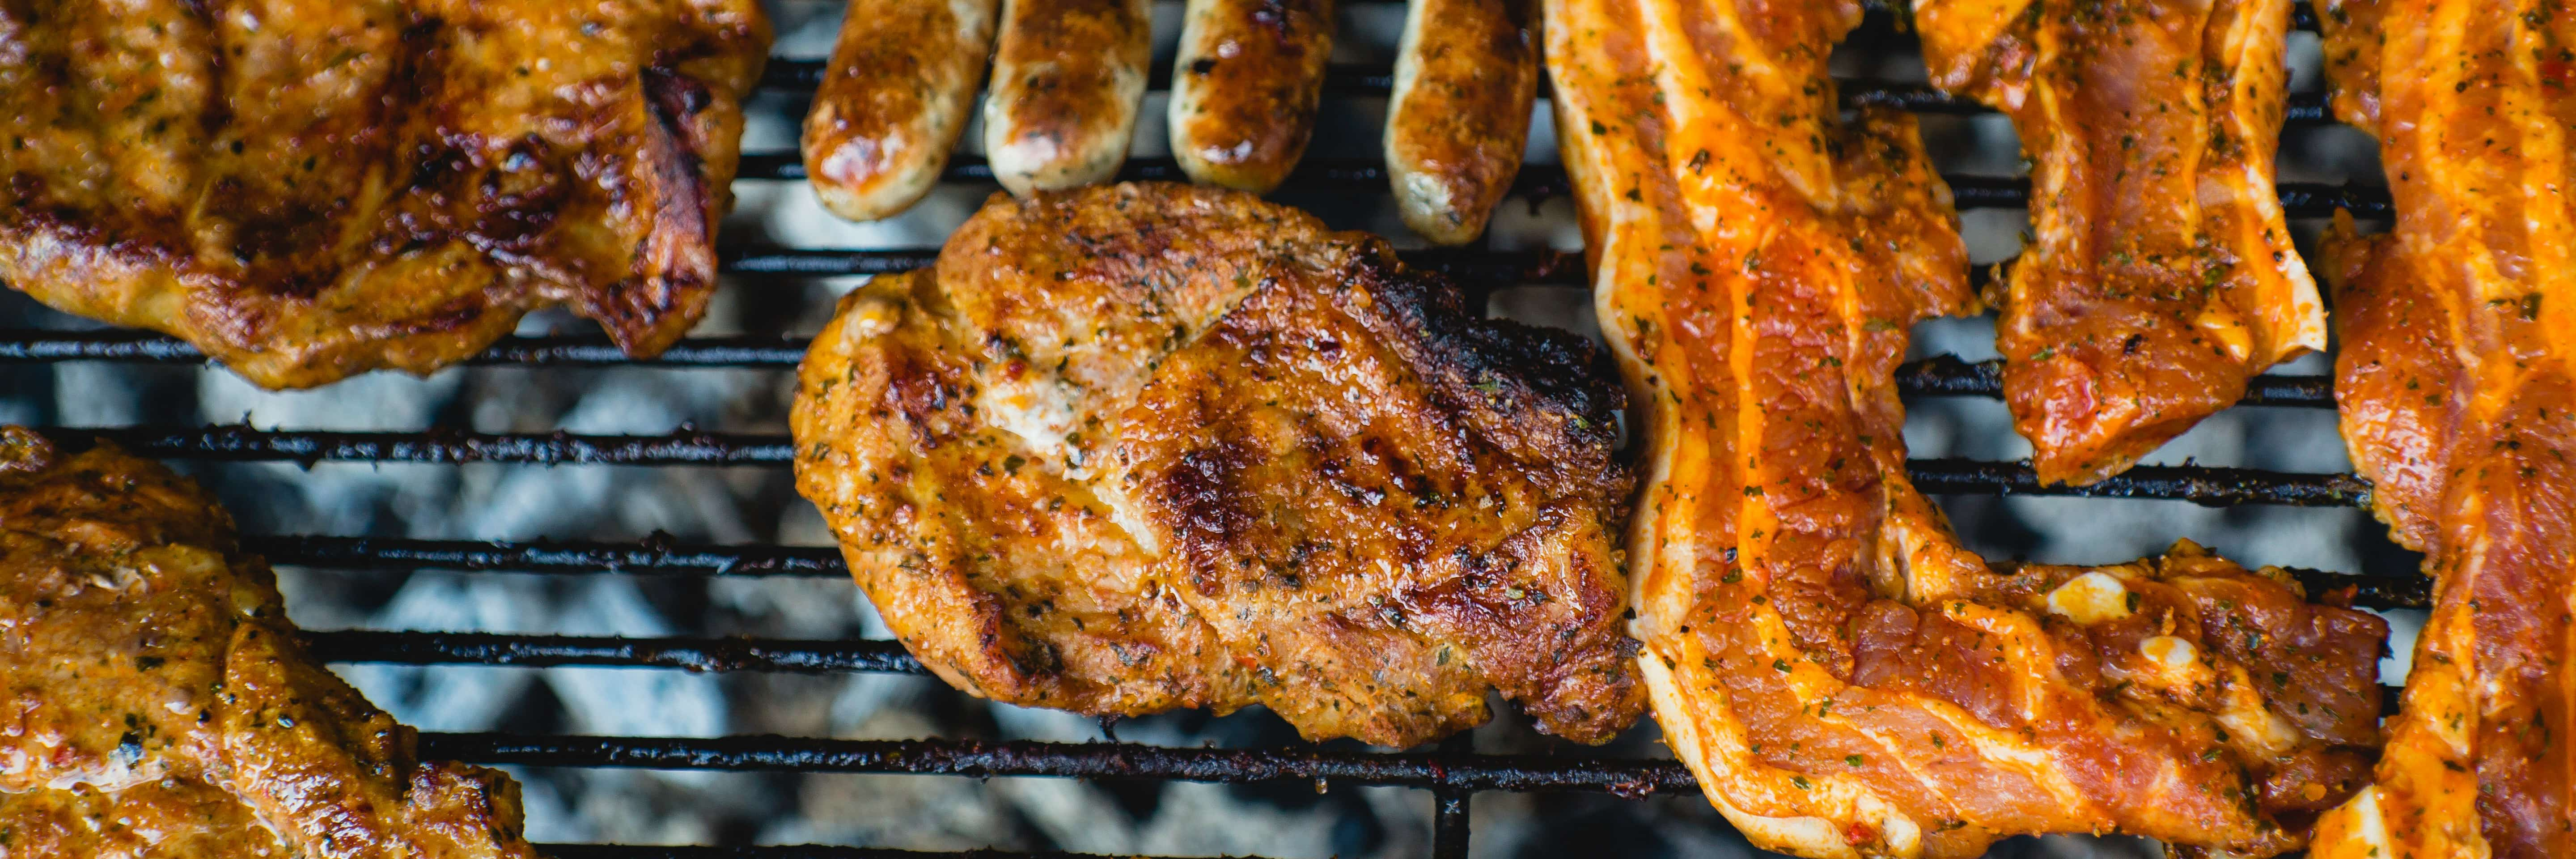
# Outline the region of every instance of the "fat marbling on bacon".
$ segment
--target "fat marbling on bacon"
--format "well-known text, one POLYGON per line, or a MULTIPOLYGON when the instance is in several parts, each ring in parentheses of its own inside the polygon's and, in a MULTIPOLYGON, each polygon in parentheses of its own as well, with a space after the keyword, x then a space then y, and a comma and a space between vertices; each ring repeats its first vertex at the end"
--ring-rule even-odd
POLYGON ((2325 316, 2316 285, 2292 243, 2275 187, 2274 154, 2285 112, 2287 0, 1927 0, 1914 9, 1934 84, 1992 103, 2012 117, 2030 161, 2033 238, 2004 278, 1998 334, 2007 399, 2043 483, 2091 483, 2112 475, 2241 397, 2248 379, 2281 361, 2326 347, 2325 316))
POLYGON ((2426 553, 2425 571, 2434 577, 2433 610, 2420 634, 2405 693, 2371 786, 2320 824, 2313 855, 2322 859, 2432 859, 2451 856, 2560 857, 2576 851, 2576 674, 2568 665, 2576 650, 2576 429, 2576 206, 2570 206, 2570 130, 2576 119, 2576 12, 2557 2, 2347 1, 2322 4, 2336 115, 2376 135, 2398 213, 2393 234, 2358 239, 2345 218, 2328 241, 2341 341, 2336 386, 2344 433, 2357 469, 2373 481, 2373 505, 2399 543, 2426 553))
POLYGON ((1915 321, 1973 307, 1946 186, 1931 172, 1910 118, 1872 112, 1841 122, 1826 55, 1859 18, 1858 2, 1547 0, 1546 25, 1560 132, 1595 270, 1596 311, 1628 377, 1647 456, 1628 552, 1645 677, 1659 723, 1714 805, 1761 847, 1815 857, 1972 857, 2006 835, 2041 832, 2129 832, 2185 846, 2268 856, 2300 846, 2312 815, 2356 789, 2376 746, 2382 621, 2345 607, 2311 601, 2277 571, 2248 571, 2184 542, 2162 558, 2105 567, 1991 567, 1958 544, 1937 510, 1909 484, 1893 370, 1915 321))

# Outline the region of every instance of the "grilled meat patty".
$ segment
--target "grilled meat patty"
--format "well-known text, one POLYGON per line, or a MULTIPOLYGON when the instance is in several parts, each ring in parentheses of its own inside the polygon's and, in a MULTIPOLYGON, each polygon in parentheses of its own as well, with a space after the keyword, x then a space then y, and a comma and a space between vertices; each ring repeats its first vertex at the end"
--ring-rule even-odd
POLYGON ((656 354, 694 324, 715 285, 714 227, 730 200, 744 97, 766 59, 768 24, 753 0, 608 0, 594 4, 504 0, 134 0, 0 0, 0 264, 0 279, 58 309, 114 323, 157 329, 184 338, 263 387, 308 387, 380 367, 424 373, 482 350, 530 310, 559 303, 598 321, 630 355, 656 354))
POLYGON ((2005 358, 2005 396, 2043 482, 2091 483, 2116 473, 2242 396, 2247 380, 2278 362, 2326 347, 2325 318, 2317 287, 2292 243, 2275 187, 2274 155, 2285 110, 2287 0, 1926 0, 1914 7, 1934 84, 1992 104, 2012 116, 2032 165, 2031 207, 2036 237, 2005 278, 1997 347, 2005 358))
POLYGON ((158 465, 103 447, 72 456, 22 428, 0 427, 0 685, 0 831, 5 855, 108 857, 320 856, 497 859, 534 856, 523 839, 516 785, 495 770, 416 759, 413 734, 309 657, 285 617, 271 571, 258 558, 241 554, 227 514, 201 488, 158 465))
POLYGON ((1127 184, 993 200, 950 239, 935 268, 876 279, 848 296, 803 363, 793 419, 799 488, 829 519, 856 577, 888 624, 927 665, 956 686, 995 700, 1106 715, 1266 704, 1313 738, 1348 736, 1383 745, 1413 744, 1484 721, 1489 689, 1520 702, 1550 733, 1596 743, 1630 724, 1643 705, 1623 624, 1625 583, 1611 547, 1631 480, 1611 452, 1620 397, 1598 352, 1576 337, 1474 318, 1450 285, 1398 263, 1385 243, 1243 193, 1165 184, 1127 184))
POLYGON ((1966 550, 1907 476, 1902 407, 1891 376, 1916 321, 1973 306, 1947 189, 1931 170, 1910 117, 1869 112, 1845 124, 1825 64, 1835 42, 1859 21, 1860 3, 1547 1, 1546 29, 1561 140, 1595 266, 1596 311, 1630 381, 1647 458, 1628 552, 1644 672, 1660 727, 1716 806, 1760 847, 1814 857, 1976 857, 2003 836, 2042 832, 2128 832, 2193 847, 2266 855, 2297 847, 2313 814, 2357 787, 2374 751, 2383 621, 2346 607, 2310 602, 2286 575, 2245 570, 2186 543, 2159 559, 2094 569, 2048 566, 1996 569, 1966 550))
POLYGON ((2343 429, 2356 469, 2373 481, 2372 502, 2398 543, 2425 553, 2434 597, 2372 787, 2321 822, 2313 857, 2338 859, 2474 856, 2557 857, 2576 855, 2576 621, 2576 322, 2576 209, 2568 199, 2576 102, 2576 19, 2562 3, 2448 0, 2345 0, 2320 4, 2335 112, 2376 136, 2398 214, 2392 234, 2359 239, 2345 218, 2327 240, 2341 346, 2335 384, 2343 429))

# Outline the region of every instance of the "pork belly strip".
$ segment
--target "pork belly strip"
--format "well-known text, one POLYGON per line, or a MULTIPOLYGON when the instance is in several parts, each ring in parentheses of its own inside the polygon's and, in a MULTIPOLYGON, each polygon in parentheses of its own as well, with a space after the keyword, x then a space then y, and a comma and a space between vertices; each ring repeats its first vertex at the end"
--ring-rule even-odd
POLYGON ((2373 785, 2320 823, 2317 857, 2557 857, 2576 853, 2576 675, 2568 670, 2576 639, 2576 414, 2576 213, 2568 201, 2576 22, 2560 3, 2345 1, 2322 6, 2337 116, 2377 135, 2398 215, 2392 234, 2364 239, 2353 236, 2348 218, 2330 239, 2341 342, 2336 384, 2343 428, 2356 468, 2374 480, 2374 505, 2398 542, 2426 553, 2435 597, 2373 785))
POLYGON ((2281 361, 2326 346, 2325 318, 2315 283, 2292 245, 2275 189, 2274 165, 2287 85, 2285 38, 2291 0, 1924 0, 1914 11, 1935 85, 1993 104, 2012 118, 2031 166, 2033 240, 2005 277, 1998 332, 2007 400, 2042 482, 2085 484, 2114 474, 2242 396, 2248 378, 2281 361))
POLYGON ((1926 162, 1910 118, 1873 113, 1843 124, 1824 60, 1859 15, 1859 4, 1549 0, 1546 25, 1560 131, 1595 269, 1597 313, 1627 375, 1648 454, 1629 549, 1643 667, 1659 723, 1716 806, 1760 847, 1808 856, 1976 857, 1999 837, 2032 832, 2122 832, 2264 856, 2298 847, 2308 818, 2355 787, 2371 759, 2384 624, 2370 615, 2310 600, 2278 573, 2247 571, 2186 543, 2162 558, 2097 569, 2034 566, 1999 572, 1964 549, 1906 477, 1901 408, 1890 376, 1915 321, 1973 308, 1947 192, 1926 162))

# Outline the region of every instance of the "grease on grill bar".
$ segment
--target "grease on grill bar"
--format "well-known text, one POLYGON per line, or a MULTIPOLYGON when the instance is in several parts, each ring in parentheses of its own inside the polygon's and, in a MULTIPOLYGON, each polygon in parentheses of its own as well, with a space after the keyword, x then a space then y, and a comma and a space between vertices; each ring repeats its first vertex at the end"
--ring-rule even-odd
MULTIPOLYGON (((655 359, 634 359, 623 354, 603 334, 506 337, 489 350, 463 363, 474 365, 587 367, 608 366, 770 368, 793 368, 800 362, 809 341, 801 337, 728 336, 684 339, 655 359)), ((0 362, 37 363, 78 360, 189 364, 205 361, 203 355, 183 342, 161 335, 123 330, 67 331, 20 330, 0 332, 0 362)), ((1896 373, 1900 391, 1909 396, 2000 396, 1999 361, 1970 362, 1946 355, 1906 363, 1896 373)), ((2266 375, 2253 378, 2243 405, 2333 407, 2330 378, 2313 375, 2266 375)))
MULTIPOLYGON (((1991 108, 1971 100, 1945 94, 1927 85, 1850 79, 1838 81, 1838 92, 1848 106, 1882 106, 1920 113, 1949 114, 1973 114, 1991 112, 1991 108)), ((1390 64, 1335 63, 1326 69, 1322 92, 1335 97, 1387 96, 1392 92, 1394 72, 1390 64)), ((766 67, 759 85, 764 90, 801 93, 813 92, 825 73, 824 61, 812 59, 775 59, 766 67)), ((2291 123, 2321 123, 2330 121, 2323 92, 2301 92, 2288 96, 2284 117, 2291 123)), ((1167 60, 1154 66, 1146 75, 1153 91, 1163 91, 1172 74, 1172 68, 1167 60)), ((1538 96, 1543 99, 1551 95, 1550 83, 1543 75, 1539 81, 1538 96)))
POLYGON ((530 736, 490 733, 422 733, 418 740, 424 757, 490 765, 601 767, 950 775, 977 778, 1021 776, 1235 782, 1279 780, 1485 791, 1600 791, 1631 797, 1697 790, 1686 769, 1677 761, 1661 759, 1435 753, 1381 753, 1313 745, 1272 748, 1189 748, 1113 742, 1065 743, 1030 741, 988 742, 968 740, 845 740, 780 736, 664 737, 530 736))
MULTIPOLYGON (((73 444, 85 437, 102 437, 147 457, 315 463, 323 461, 629 465, 789 465, 795 446, 781 435, 700 432, 686 428, 663 436, 603 436, 566 433, 475 433, 441 429, 414 433, 262 430, 242 425, 216 425, 188 431, 139 428, 42 428, 47 435, 73 444)), ((2014 494, 2183 500, 2209 505, 2363 506, 2367 502, 2368 484, 2350 474, 2300 473, 2201 466, 2144 466, 2088 486, 2041 485, 2027 463, 1922 458, 1909 463, 1916 483, 1933 494, 2014 494)))
POLYGON ((1026 852, 988 849, 950 852, 828 845, 791 845, 724 847, 687 845, 681 846, 555 843, 535 845, 543 855, 560 859, 1124 859, 1096 854, 1083 854, 1054 851, 1026 852))
MULTIPOLYGON (((635 543, 470 541, 301 535, 244 536, 244 547, 274 563, 331 568, 543 573, 547 574, 606 573, 645 575, 800 576, 837 578, 849 575, 838 549, 828 547, 676 544, 661 536, 635 543)), ((2290 567, 2289 572, 2313 594, 2348 585, 2356 589, 2355 604, 2375 608, 2422 608, 2429 604, 2429 579, 2410 573, 2383 577, 2290 567)))
MULTIPOLYGON (((2277 184, 2285 212, 2292 216, 2325 217, 2346 208, 2357 217, 2382 218, 2394 216, 2386 189, 2372 186, 2341 186, 2319 183, 2287 182, 2277 184)), ((1390 181, 1385 163, 1374 158, 1303 158, 1284 185, 1302 191, 1329 191, 1382 194, 1390 181)), ((2029 190, 2025 178, 1945 174, 1957 209, 2016 208, 2027 206, 2029 190)), ((792 151, 745 152, 739 168, 739 179, 803 180, 806 176, 800 154, 792 151)), ((1571 187, 1561 166, 1550 164, 1524 164, 1513 179, 1511 196, 1541 198, 1566 195, 1571 187)), ((1172 158, 1129 158, 1117 173, 1117 181, 1189 181, 1172 158)), ((940 181, 955 184, 996 184, 991 166, 979 157, 959 154, 944 168, 940 181)))
POLYGON ((696 672, 760 671, 817 673, 842 671, 923 674, 927 670, 897 642, 874 640, 763 640, 732 638, 666 638, 648 639, 471 633, 347 630, 306 633, 308 647, 328 661, 430 665, 479 665, 533 667, 576 666, 681 669, 696 672))

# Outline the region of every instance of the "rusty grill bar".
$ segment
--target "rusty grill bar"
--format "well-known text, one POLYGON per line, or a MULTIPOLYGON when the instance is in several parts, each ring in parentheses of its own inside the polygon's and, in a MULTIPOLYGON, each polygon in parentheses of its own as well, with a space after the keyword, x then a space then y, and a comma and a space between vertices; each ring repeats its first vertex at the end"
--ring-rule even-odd
MULTIPOLYGON (((485 764, 1211 781, 1296 780, 1424 788, 1433 794, 1433 857, 1467 856, 1470 796, 1480 791, 1594 791, 1629 797, 1695 792, 1691 774, 1676 760, 1476 754, 1464 733, 1423 752, 1380 753, 1342 745, 1252 749, 1172 748, 1113 742, 860 741, 767 736, 704 739, 429 733, 420 737, 423 755, 485 764)), ((45 432, 67 442, 103 437, 148 456, 180 459, 666 466, 782 466, 793 462, 794 444, 784 436, 700 432, 687 427, 664 436, 271 431, 236 425, 195 429, 53 428, 45 432)), ((418 631, 345 630, 306 633, 312 651, 331 662, 530 667, 583 666, 722 672, 928 672, 896 641, 677 637, 647 639, 418 631)), ((244 548, 279 564, 351 570, 715 576, 847 577, 839 551, 825 547, 681 544, 663 536, 632 542, 430 540, 322 535, 249 535, 244 548)), ((2199 466, 2144 466, 2091 487, 2042 487, 2027 464, 1930 458, 1909 463, 1917 486, 1934 494, 2024 494, 2183 500, 2205 505, 2367 506, 2368 485, 2354 476, 2199 466)), ((808 345, 805 338, 756 335, 688 338, 653 359, 630 359, 600 334, 509 337, 465 364, 538 368, 794 368, 808 345)), ((170 337, 122 330, 0 330, 0 364, 98 361, 174 365, 204 364, 199 350, 170 337)), ((539 849, 562 859, 1082 859, 1078 854, 978 850, 948 853, 821 845, 746 847, 549 844, 539 849)), ((1580 252, 1465 250, 1404 251, 1408 264, 1442 273, 1476 293, 1496 284, 1581 288, 1586 279, 1580 252)), ((826 277, 900 272, 934 263, 938 248, 850 250, 733 246, 722 250, 721 270, 740 277, 826 277)), ((2000 363, 1940 356, 1904 364, 1896 378, 1903 395, 2000 397, 2000 363)), ((2430 602, 2427 578, 2290 570, 2313 594, 2347 588, 2354 604, 2374 608, 2423 608, 2430 602)), ((1985 113, 1985 106, 1916 84, 1844 79, 1844 103, 1943 114, 1985 113)), ((2391 214, 2385 189, 2283 182, 2283 207, 2294 216, 2391 214)), ((1308 158, 1292 175, 1290 187, 1337 193, 1385 193, 1387 169, 1374 159, 1308 158)), ((2310 375, 2267 375, 2251 380, 2244 405, 2332 408, 2331 379, 2310 375)), ((1960 209, 2024 207, 2029 191, 2021 177, 1947 175, 1960 209)), ((1325 92, 1342 97, 1383 96, 1392 89, 1388 66, 1336 64, 1328 70, 1325 92)), ((790 95, 791 110, 824 74, 821 61, 781 59, 770 62, 760 86, 790 95)), ((802 180, 796 152, 745 152, 741 179, 802 180)), ((1517 198, 1562 196, 1571 190, 1556 165, 1525 165, 1513 186, 1517 198)), ((1873 9, 1853 44, 1896 47, 1912 41, 1883 9, 1873 9)), ((2305 91, 2287 98, 2290 123, 2330 122, 2323 94, 2305 91)), ((1118 178, 1186 180, 1172 159, 1130 159, 1118 178)), ((980 158, 959 156, 942 175, 948 183, 992 185, 991 171, 980 158)), ((2304 1, 2293 9, 2297 28, 2315 30, 2315 14, 2304 1)), ((1974 269, 1978 282, 1992 278, 1999 265, 1974 269)), ((1150 72, 1157 88, 1171 76, 1165 66, 1150 72)))

